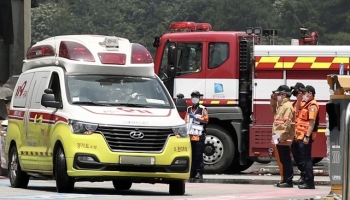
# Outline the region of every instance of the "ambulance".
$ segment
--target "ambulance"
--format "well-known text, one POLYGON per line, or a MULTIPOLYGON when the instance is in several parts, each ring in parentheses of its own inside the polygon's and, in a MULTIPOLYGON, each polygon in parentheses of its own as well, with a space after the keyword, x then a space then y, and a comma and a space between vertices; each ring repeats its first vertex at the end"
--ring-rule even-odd
POLYGON ((112 36, 90 35, 68 35, 48 38, 33 45, 27 52, 22 71, 15 88, 10 107, 5 150, 11 186, 15 188, 26 188, 31 176, 56 179, 57 192, 66 193, 74 190, 74 183, 81 181, 112 181, 115 190, 129 190, 133 183, 162 183, 169 184, 169 194, 182 196, 185 192, 185 182, 190 176, 191 147, 185 122, 178 114, 178 110, 186 110, 186 102, 180 99, 175 103, 160 79, 154 72, 153 58, 145 47, 136 43, 131 43, 128 39, 112 36))

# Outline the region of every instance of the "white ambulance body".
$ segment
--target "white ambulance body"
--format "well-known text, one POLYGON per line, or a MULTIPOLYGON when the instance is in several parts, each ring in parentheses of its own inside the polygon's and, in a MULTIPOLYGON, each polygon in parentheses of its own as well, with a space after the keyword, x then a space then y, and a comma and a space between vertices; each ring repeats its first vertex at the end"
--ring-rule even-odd
MULTIPOLYGON (((130 188, 133 182, 160 183, 169 183, 169 193, 181 195, 185 193, 185 182, 190 176, 191 146, 185 122, 179 115, 172 98, 165 88, 162 82, 154 73, 153 59, 145 47, 123 38, 94 35, 70 35, 53 37, 37 43, 29 49, 23 67, 23 72, 19 78, 12 97, 6 141, 6 155, 9 168, 9 179, 13 187, 27 187, 29 176, 55 177, 58 192, 71 192, 74 188, 74 183, 78 181, 112 181, 116 190, 125 190, 130 188)), ((186 105, 183 101, 179 108, 186 109, 186 105)))

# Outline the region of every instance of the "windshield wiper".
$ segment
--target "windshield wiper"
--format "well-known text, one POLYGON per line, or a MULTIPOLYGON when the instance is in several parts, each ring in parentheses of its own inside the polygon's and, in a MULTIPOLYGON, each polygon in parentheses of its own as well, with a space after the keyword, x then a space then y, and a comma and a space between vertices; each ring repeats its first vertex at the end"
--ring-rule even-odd
POLYGON ((118 106, 133 107, 149 108, 156 108, 153 106, 146 105, 142 104, 128 103, 109 103, 108 105, 118 106))
POLYGON ((95 102, 85 101, 74 101, 76 102, 72 102, 72 104, 79 105, 88 105, 103 106, 110 106, 110 104, 102 103, 95 102))

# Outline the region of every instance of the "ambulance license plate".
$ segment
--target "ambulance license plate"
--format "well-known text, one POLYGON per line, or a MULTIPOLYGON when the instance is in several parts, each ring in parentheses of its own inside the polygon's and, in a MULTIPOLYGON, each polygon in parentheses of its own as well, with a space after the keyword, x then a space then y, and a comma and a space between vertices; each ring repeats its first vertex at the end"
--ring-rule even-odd
POLYGON ((119 159, 119 164, 134 165, 154 165, 155 163, 155 157, 150 157, 132 156, 120 156, 119 159))

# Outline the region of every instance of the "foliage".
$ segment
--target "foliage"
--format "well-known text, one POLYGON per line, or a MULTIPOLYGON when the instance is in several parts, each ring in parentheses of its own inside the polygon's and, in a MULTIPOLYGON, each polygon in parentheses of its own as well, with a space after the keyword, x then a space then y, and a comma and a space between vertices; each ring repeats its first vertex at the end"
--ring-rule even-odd
POLYGON ((222 0, 218 1, 198 0, 124 0, 41 0, 39 8, 32 8, 32 41, 36 42, 51 36, 70 34, 92 34, 115 35, 128 38, 132 41, 145 45, 150 51, 154 52, 152 45, 153 37, 168 32, 168 27, 171 22, 180 21, 210 22, 215 30, 243 30, 247 27, 259 27, 278 30, 277 44, 289 44, 291 38, 299 38, 299 27, 306 27, 312 30, 317 30, 320 36, 320 44, 350 45, 350 12, 350 4, 343 0, 328 0, 322 3, 318 0, 263 0, 255 1, 233 0, 222 0))

